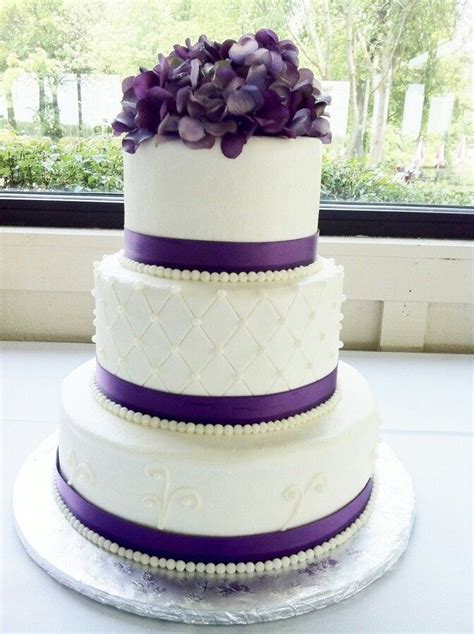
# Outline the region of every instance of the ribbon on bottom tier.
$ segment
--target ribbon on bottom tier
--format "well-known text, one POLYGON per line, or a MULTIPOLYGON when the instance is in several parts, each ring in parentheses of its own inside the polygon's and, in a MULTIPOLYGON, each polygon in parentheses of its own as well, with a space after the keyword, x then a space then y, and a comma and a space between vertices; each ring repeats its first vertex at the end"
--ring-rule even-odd
POLYGON ((206 424, 241 425, 280 420, 313 409, 329 399, 335 393, 337 377, 337 367, 326 376, 310 384, 289 391, 253 396, 203 396, 171 393, 140 386, 125 380, 109 372, 97 362, 95 379, 97 387, 111 400, 134 411, 171 420, 206 424))
POLYGON ((204 563, 221 563, 261 561, 287 556, 319 545, 335 536, 353 523, 366 507, 372 491, 373 482, 370 478, 362 491, 347 505, 330 515, 310 523, 283 531, 250 535, 224 537, 189 535, 164 531, 132 522, 110 513, 89 502, 69 485, 61 472, 59 458, 56 460, 56 481, 59 493, 65 504, 77 519, 90 529, 120 546, 153 556, 204 563))

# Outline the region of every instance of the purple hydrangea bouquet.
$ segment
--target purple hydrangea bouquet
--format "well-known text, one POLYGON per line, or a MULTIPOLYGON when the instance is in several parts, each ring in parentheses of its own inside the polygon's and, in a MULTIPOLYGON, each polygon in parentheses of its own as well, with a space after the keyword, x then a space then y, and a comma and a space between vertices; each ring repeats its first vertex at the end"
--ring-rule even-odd
POLYGON ((221 140, 221 150, 227 158, 237 158, 250 136, 282 136, 290 138, 305 136, 318 138, 324 143, 331 142, 331 132, 325 109, 331 99, 324 95, 311 70, 298 67, 298 49, 290 40, 280 40, 275 32, 264 28, 254 35, 245 35, 238 40, 228 39, 222 43, 212 42, 202 35, 194 45, 187 39, 185 46, 176 45, 168 56, 159 55, 157 64, 151 71, 141 67, 139 75, 127 77, 122 84, 123 95, 122 110, 111 123, 115 135, 125 134, 122 142, 124 151, 134 153, 140 143, 156 135, 158 140, 163 136, 175 136, 192 148, 212 148, 217 138, 221 140))

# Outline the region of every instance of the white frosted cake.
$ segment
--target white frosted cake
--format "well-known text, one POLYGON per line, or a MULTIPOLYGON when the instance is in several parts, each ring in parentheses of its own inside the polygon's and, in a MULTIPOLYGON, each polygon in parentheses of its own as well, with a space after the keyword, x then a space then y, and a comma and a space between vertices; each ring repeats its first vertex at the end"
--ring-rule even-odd
POLYGON ((155 567, 212 573, 238 573, 276 569, 316 558, 349 539, 365 521, 371 508, 378 425, 376 406, 365 380, 351 367, 339 361, 343 270, 332 261, 316 255, 322 142, 328 139, 317 97, 319 92, 305 70, 296 70, 294 47, 269 31, 221 44, 201 40, 161 60, 158 66, 124 82, 124 105, 116 130, 125 133, 125 252, 108 256, 95 266, 96 358, 75 370, 64 380, 56 480, 60 506, 74 527, 89 539, 110 552, 155 567), (160 112, 147 127, 142 119, 146 99, 160 112), (218 122, 211 120, 218 87, 224 107, 218 122), (247 84, 254 104, 250 111, 247 97, 232 97, 231 81, 239 93, 247 84), (294 113, 276 82, 289 84, 294 113), (203 88, 212 102, 188 101, 203 88), (268 110, 269 92, 278 96, 277 109, 268 110), (220 87, 217 68, 228 72, 220 87), (175 117, 175 129, 168 129, 170 117, 175 117), (185 87, 188 106, 180 93, 185 87))

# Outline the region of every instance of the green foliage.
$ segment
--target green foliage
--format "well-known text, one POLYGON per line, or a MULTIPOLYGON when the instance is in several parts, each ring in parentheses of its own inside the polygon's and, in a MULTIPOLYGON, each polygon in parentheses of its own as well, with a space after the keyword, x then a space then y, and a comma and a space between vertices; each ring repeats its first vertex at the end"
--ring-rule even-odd
POLYGON ((474 192, 460 191, 447 185, 430 181, 419 180, 408 184, 399 183, 394 181, 394 171, 388 173, 379 166, 375 167, 369 165, 366 159, 353 158, 334 162, 323 160, 321 198, 331 200, 341 200, 367 202, 416 203, 443 205, 474 205, 474 192))
POLYGON ((0 7, 0 33, 2 33, 0 49, 0 71, 8 65, 8 53, 12 53, 25 64, 25 69, 34 72, 53 73, 70 72, 80 69, 93 67, 92 39, 95 26, 104 9, 102 0, 39 0, 3 0, 0 7), (36 55, 39 49, 44 57, 41 68, 37 69, 37 62, 30 57, 36 55))
MULTIPOLYGON (((77 192, 121 192, 123 187, 122 151, 119 142, 107 135, 88 139, 67 137, 55 142, 46 137, 26 137, 3 133, 0 137, 0 184, 5 188, 13 188, 43 190, 57 190, 77 192)), ((322 198, 330 200, 348 200, 370 202, 390 202, 465 205, 474 204, 474 196, 442 184, 420 181, 407 185, 394 182, 390 172, 384 172, 381 167, 370 167, 365 159, 353 159, 332 161, 325 157, 322 174, 322 198)))
MULTIPOLYGON (((450 162, 462 135, 467 135, 470 152, 473 145, 471 60, 465 55, 469 48, 459 43, 459 35, 469 39, 469 29, 460 27, 470 14, 462 9, 466 3, 452 0, 350 0, 200 0, 0 0, 0 77, 8 114, 4 124, 11 130, 23 130, 24 138, 0 130, 0 179, 5 187, 119 192, 122 188, 122 157, 118 142, 102 128, 94 131, 59 124, 59 105, 51 97, 65 74, 102 73, 124 76, 136 73, 140 64, 151 68, 159 52, 169 53, 174 43, 206 33, 211 39, 221 40, 265 27, 274 29, 283 38, 295 39, 300 48, 300 64, 314 69, 316 76, 336 80, 349 80, 347 24, 350 6, 353 13, 355 80, 362 113, 364 81, 371 81, 364 135, 365 145, 358 151, 368 151, 372 137, 371 119, 374 109, 374 76, 381 72, 384 53, 392 54, 388 125, 385 130, 383 159, 378 167, 369 166, 363 159, 344 160, 351 132, 352 112, 347 136, 325 153, 334 161, 325 160, 323 172, 323 194, 330 199, 448 204, 472 204, 472 158, 468 157, 463 166, 454 169, 450 162), (427 160, 421 179, 407 186, 393 181, 397 165, 410 165, 417 141, 400 138, 400 130, 406 87, 414 81, 425 84, 423 132, 427 146, 427 160), (25 71, 35 74, 44 92, 35 123, 16 122, 14 114, 12 89, 16 77, 25 71), (425 132, 430 96, 455 93, 453 122, 446 138, 427 138, 425 132), (441 141, 445 142, 447 168, 437 174, 431 166, 441 141), (411 59, 428 52, 426 63, 412 65, 411 59), (439 54, 441 45, 456 37, 456 45, 439 54), (84 139, 68 136, 82 131, 84 139), (35 138, 25 136, 36 132, 41 136, 35 138)), ((78 94, 78 112, 82 103, 78 94)))
POLYGON ((123 185, 122 151, 118 141, 108 136, 85 139, 70 137, 61 139, 56 142, 47 137, 29 137, 4 134, 0 136, 0 183, 6 188, 14 188, 44 190, 61 190, 77 192, 121 192, 123 185))

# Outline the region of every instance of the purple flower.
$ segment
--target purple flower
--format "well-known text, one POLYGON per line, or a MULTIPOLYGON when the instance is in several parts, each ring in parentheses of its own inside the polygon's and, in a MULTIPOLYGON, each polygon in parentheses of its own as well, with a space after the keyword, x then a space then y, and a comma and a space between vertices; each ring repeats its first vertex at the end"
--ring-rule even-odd
POLYGON ((292 138, 306 136, 318 138, 324 143, 331 143, 331 132, 325 109, 331 98, 322 95, 320 86, 309 69, 298 68, 298 48, 288 40, 279 40, 277 34, 268 29, 262 29, 254 35, 245 35, 237 41, 229 39, 222 43, 212 42, 202 35, 194 45, 188 38, 184 45, 176 45, 168 56, 159 55, 157 65, 152 70, 141 68, 138 75, 125 78, 122 84, 122 110, 112 122, 114 136, 124 135, 122 143, 124 151, 134 153, 140 143, 156 135, 176 136, 190 148, 211 148, 219 138, 223 154, 229 158, 237 158, 250 136, 276 136, 292 138))

